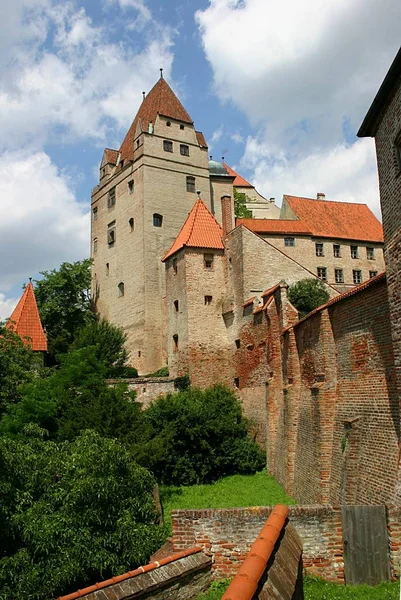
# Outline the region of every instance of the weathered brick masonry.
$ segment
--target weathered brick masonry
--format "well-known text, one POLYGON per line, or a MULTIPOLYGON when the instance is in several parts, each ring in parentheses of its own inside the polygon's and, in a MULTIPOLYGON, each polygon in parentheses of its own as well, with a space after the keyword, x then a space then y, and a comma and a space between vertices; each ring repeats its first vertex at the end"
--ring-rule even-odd
MULTIPOLYGON (((195 544, 213 558, 212 575, 214 579, 233 576, 246 556, 261 527, 271 511, 272 507, 243 508, 204 510, 177 510, 172 513, 174 551, 182 550, 195 544)), ((344 582, 343 537, 340 507, 326 506, 291 506, 289 520, 300 536, 303 544, 303 563, 307 572, 341 583, 344 582)), ((387 510, 387 522, 389 538, 389 547, 392 571, 393 575, 400 572, 401 544, 401 507, 389 506, 387 510)))

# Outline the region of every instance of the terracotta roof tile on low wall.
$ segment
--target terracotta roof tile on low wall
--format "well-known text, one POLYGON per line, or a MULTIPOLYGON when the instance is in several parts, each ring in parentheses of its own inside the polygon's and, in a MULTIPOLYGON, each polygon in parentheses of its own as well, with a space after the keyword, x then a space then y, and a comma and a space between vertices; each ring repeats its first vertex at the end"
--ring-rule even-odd
POLYGON ((88 587, 58 598, 57 600, 75 600, 102 589, 129 579, 156 569, 185 557, 202 552, 201 548, 197 547, 193 547, 173 554, 165 558, 160 559, 159 561, 155 561, 124 574, 116 576, 102 582, 92 585, 88 587))
POLYGON ((257 590, 259 581, 266 569, 266 566, 273 552, 276 543, 286 523, 289 512, 288 506, 278 505, 273 509, 259 535, 251 547, 250 551, 222 598, 222 600, 251 600, 257 590))

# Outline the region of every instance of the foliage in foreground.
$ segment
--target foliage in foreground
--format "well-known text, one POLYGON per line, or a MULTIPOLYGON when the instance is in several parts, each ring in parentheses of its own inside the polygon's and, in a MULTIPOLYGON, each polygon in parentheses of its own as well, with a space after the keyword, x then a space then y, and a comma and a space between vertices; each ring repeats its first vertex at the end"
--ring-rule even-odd
POLYGON ((191 389, 162 397, 153 402, 143 414, 141 425, 141 438, 136 446, 138 461, 153 472, 159 482, 168 485, 188 485, 211 482, 227 475, 239 473, 253 473, 263 468, 265 464, 265 456, 259 447, 248 437, 247 424, 242 415, 240 403, 232 392, 223 386, 217 385, 205 390, 191 389))
POLYGON ((252 211, 247 208, 246 205, 247 197, 245 193, 240 192, 234 187, 234 208, 235 216, 241 218, 252 218, 252 211))
POLYGON ((329 294, 325 285, 320 279, 308 278, 299 281, 291 285, 288 291, 288 296, 290 301, 300 314, 300 319, 319 306, 326 303, 329 299, 329 294))
POLYGON ((87 432, 71 443, 56 444, 38 439, 16 440, 4 437, 0 438, 0 549, 0 596, 2 600, 13 600, 17 598, 29 598, 33 600, 48 600, 58 594, 75 591, 80 587, 130 570, 147 561, 149 557, 164 541, 164 529, 155 524, 157 519, 153 496, 155 481, 148 471, 137 465, 131 453, 115 440, 105 439, 92 432, 87 432))
POLYGON ((223 594, 229 586, 231 579, 223 579, 225 580, 214 581, 211 585, 208 592, 199 596, 198 596, 197 600, 220 600, 223 594))
POLYGON ((253 506, 270 506, 280 503, 289 505, 295 503, 293 499, 287 495, 277 481, 265 471, 261 471, 252 475, 234 475, 223 478, 211 484, 182 487, 166 486, 161 488, 161 497, 165 521, 170 527, 170 516, 173 509, 229 508, 253 506))
POLYGON ((382 583, 381 585, 373 587, 365 585, 343 585, 327 582, 322 579, 308 576, 304 578, 304 590, 305 600, 398 600, 400 592, 399 582, 393 583, 382 583))

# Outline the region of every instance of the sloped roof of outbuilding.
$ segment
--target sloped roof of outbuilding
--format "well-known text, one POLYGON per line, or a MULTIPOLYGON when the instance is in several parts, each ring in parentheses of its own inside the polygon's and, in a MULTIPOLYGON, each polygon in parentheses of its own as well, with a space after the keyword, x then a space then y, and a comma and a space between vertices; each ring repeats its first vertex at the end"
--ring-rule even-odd
POLYGON ((183 247, 192 247, 210 249, 225 249, 222 241, 223 231, 220 225, 200 198, 195 203, 184 224, 176 239, 170 249, 162 260, 165 261, 183 247))

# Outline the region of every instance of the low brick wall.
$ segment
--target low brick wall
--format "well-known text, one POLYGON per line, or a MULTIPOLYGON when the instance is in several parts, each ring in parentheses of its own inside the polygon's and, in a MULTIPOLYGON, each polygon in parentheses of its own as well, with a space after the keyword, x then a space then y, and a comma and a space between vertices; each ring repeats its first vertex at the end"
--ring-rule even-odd
POLYGON ((129 391, 134 391, 138 394, 136 398, 138 402, 142 403, 143 408, 147 408, 152 401, 161 395, 166 395, 175 391, 174 379, 167 377, 160 377, 146 378, 142 377, 140 378, 111 379, 107 380, 107 385, 114 385, 118 383, 127 383, 129 391))
POLYGON ((207 591, 210 585, 210 579, 211 559, 201 552, 200 548, 191 548, 184 551, 156 561, 125 574, 88 587, 58 599, 63 600, 125 600, 129 598, 139 598, 157 600, 194 600, 202 593, 207 591))

